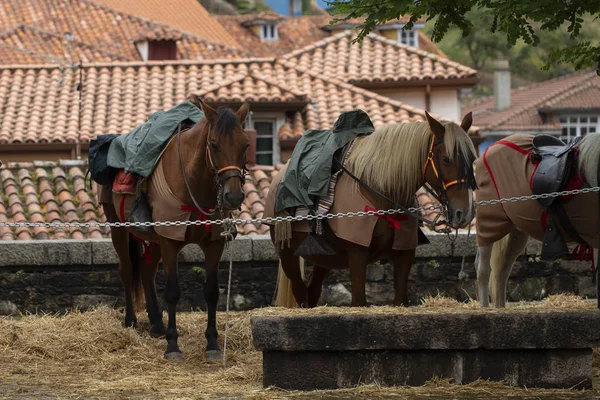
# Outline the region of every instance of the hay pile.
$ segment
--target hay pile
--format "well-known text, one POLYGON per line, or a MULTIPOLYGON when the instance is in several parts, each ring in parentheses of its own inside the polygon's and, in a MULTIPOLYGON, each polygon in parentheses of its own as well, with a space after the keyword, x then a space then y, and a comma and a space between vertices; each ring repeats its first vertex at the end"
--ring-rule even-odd
MULTIPOLYGON (((249 318, 254 315, 290 313, 289 310, 270 308, 248 312, 234 312, 230 314, 228 337, 228 367, 224 369, 221 363, 208 361, 204 357, 206 315, 202 313, 178 313, 179 342, 184 355, 184 361, 169 361, 162 358, 166 343, 164 339, 153 339, 147 334, 149 327, 146 315, 138 314, 139 328, 135 330, 122 328, 123 313, 106 307, 100 307, 84 313, 73 312, 65 316, 47 315, 28 315, 21 318, 0 318, 0 399, 57 399, 154 399, 245 398, 257 399, 302 398, 376 398, 455 397, 482 398, 512 396, 527 398, 572 398, 597 394, 588 392, 518 389, 483 381, 461 386, 453 385, 446 381, 433 380, 425 386, 412 388, 381 388, 370 386, 347 390, 304 393, 262 389, 262 375, 261 354, 253 349, 249 318)), ((312 310, 293 310, 293 313, 358 312, 398 313, 407 312, 479 312, 475 303, 462 304, 452 300, 437 297, 427 299, 422 306, 407 309, 391 307, 377 307, 362 309, 320 307, 312 310)), ((529 309, 563 311, 568 310, 595 310, 595 303, 587 302, 572 296, 554 296, 540 303, 516 306, 529 309)), ((217 313, 221 344, 223 339, 225 315, 217 313)))

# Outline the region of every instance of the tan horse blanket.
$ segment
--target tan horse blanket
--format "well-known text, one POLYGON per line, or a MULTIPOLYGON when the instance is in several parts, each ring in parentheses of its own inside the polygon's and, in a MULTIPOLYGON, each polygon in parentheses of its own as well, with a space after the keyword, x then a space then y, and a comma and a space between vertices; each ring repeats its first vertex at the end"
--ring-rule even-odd
MULTIPOLYGON (((177 221, 190 221, 193 215, 197 215, 202 220, 208 217, 201 213, 196 212, 195 208, 185 206, 182 201, 174 195, 167 182, 164 173, 162 159, 159 160, 153 173, 148 179, 148 197, 152 210, 152 217, 154 222, 177 221)), ((132 203, 135 197, 134 194, 126 193, 117 193, 111 187, 99 185, 99 201, 106 204, 110 203, 114 204, 120 221, 123 222, 127 221, 132 203)), ((155 232, 160 236, 174 240, 180 241, 184 241, 186 234, 188 228, 197 228, 194 226, 154 226, 155 232)), ((211 240, 218 240, 222 238, 220 235, 223 230, 221 225, 207 225, 197 227, 211 232, 211 240)), ((219 218, 218 213, 208 218, 213 220, 219 218)), ((117 184, 123 183, 116 181, 117 184)), ((123 185, 117 185, 119 188, 123 185)))
MULTIPOLYGON (((475 194, 477 201, 496 200, 503 198, 532 195, 531 180, 537 164, 530 160, 530 154, 533 149, 533 135, 517 134, 493 143, 475 163, 475 172, 478 189, 475 194)), ((478 246, 491 245, 509 233, 515 227, 537 240, 543 241, 546 221, 544 209, 535 199, 510 203, 478 206, 476 213, 476 237, 478 246)), ((597 249, 600 242, 598 231, 599 206, 597 193, 576 194, 563 200, 567 214, 574 228, 583 239, 597 249)), ((577 177, 573 177, 570 189, 575 189, 577 185, 577 177)), ((562 235, 568 243, 572 241, 561 228, 562 235)))
MULTIPOLYGON (((346 217, 329 219, 327 222, 334 233, 339 238, 366 247, 370 246, 375 226, 379 218, 386 218, 375 216, 366 216, 362 217, 346 217)), ((363 211, 370 209, 376 209, 374 205, 361 194, 358 183, 346 174, 342 173, 337 179, 334 192, 334 199, 329 212, 334 213, 342 213, 363 211)), ((394 222, 388 219, 390 229, 394 229, 394 237, 393 250, 407 250, 416 248, 418 244, 418 220, 399 214, 394 222)), ((287 164, 279 172, 272 182, 266 201, 263 218, 275 217, 275 201, 278 186, 286 170, 287 164)), ((292 225, 292 230, 298 232, 311 232, 308 221, 294 221, 292 225)))

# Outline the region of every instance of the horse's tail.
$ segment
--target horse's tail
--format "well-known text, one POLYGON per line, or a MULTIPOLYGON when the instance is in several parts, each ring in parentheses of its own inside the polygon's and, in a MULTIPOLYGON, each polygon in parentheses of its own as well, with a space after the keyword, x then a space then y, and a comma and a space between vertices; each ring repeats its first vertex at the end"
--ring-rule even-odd
POLYGON ((144 296, 143 286, 141 276, 141 259, 140 244, 135 240, 131 234, 129 234, 129 257, 132 266, 130 284, 130 289, 132 297, 134 310, 139 311, 143 308, 144 296))
MULTIPOLYGON (((298 303, 297 303, 293 294, 292 288, 291 281, 286 275, 282 267, 281 261, 280 259, 278 270, 278 275, 276 287, 275 291, 276 295, 274 303, 274 306, 279 307, 295 308, 299 307, 298 303)), ((304 259, 299 256, 299 264, 301 272, 302 277, 304 277, 304 259)))

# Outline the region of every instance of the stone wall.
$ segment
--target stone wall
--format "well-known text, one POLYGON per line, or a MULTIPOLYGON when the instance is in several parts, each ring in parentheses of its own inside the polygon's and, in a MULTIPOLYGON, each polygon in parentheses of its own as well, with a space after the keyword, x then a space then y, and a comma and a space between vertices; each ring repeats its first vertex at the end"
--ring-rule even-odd
MULTIPOLYGON (((83 308, 100 303, 122 306, 122 291, 117 270, 118 260, 109 240, 75 240, 55 241, 0 241, 0 313, 20 311, 61 311, 75 307, 83 308)), ((476 248, 473 235, 460 234, 456 240, 453 258, 450 241, 446 235, 429 234, 431 244, 419 247, 416 260, 410 275, 410 301, 414 304, 427 295, 443 294, 463 300, 476 296, 474 261, 476 248), (465 279, 458 279, 463 255, 465 279)), ((552 263, 534 262, 535 254, 539 254, 539 244, 531 240, 525 253, 515 264, 509 284, 509 301, 540 299, 550 294, 567 292, 595 298, 595 290, 589 263, 566 261, 552 263)), ((255 236, 236 239, 230 248, 234 261, 232 278, 231 309, 241 310, 270 305, 273 296, 277 274, 278 261, 268 236, 255 236)), ((178 309, 187 311, 205 308, 202 284, 204 277, 202 252, 197 246, 189 245, 180 253, 180 278, 182 294, 178 309)), ((391 265, 384 262, 369 266, 367 288, 368 300, 373 304, 389 304, 394 296, 391 265)), ((350 293, 349 273, 346 269, 331 272, 326 281, 321 301, 331 305, 349 305, 350 293)), ((221 289, 220 308, 224 309, 228 271, 227 254, 224 255, 220 271, 220 285, 221 289)), ((156 277, 160 298, 163 293, 164 277, 161 270, 156 277)))

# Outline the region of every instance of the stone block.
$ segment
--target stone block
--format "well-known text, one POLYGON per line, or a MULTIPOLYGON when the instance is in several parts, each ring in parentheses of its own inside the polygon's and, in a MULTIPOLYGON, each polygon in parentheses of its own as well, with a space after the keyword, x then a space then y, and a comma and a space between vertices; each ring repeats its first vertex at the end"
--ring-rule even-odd
POLYGON ((0 315, 15 315, 19 314, 19 309, 16 304, 15 305, 12 301, 4 300, 0 300, 0 315))
POLYGON ((429 350, 514 349, 592 348, 600 346, 600 314, 596 312, 526 312, 492 313, 483 311, 479 312, 420 314, 398 314, 392 315, 362 314, 347 315, 341 314, 282 316, 254 316, 251 320, 254 344, 259 351, 338 351, 361 350, 429 350))
POLYGON ((592 388, 592 349, 600 345, 600 314, 596 312, 523 312, 504 313, 474 312, 456 313, 378 315, 374 314, 346 314, 279 316, 255 316, 251 318, 254 346, 263 353, 263 386, 274 386, 289 390, 306 390, 348 388, 363 384, 375 384, 385 386, 407 385, 418 386, 435 377, 452 379, 457 384, 469 383, 481 378, 506 382, 514 386, 560 388, 592 388))
POLYGON ((111 240, 109 239, 91 239, 92 264, 97 265, 113 265, 119 263, 118 257, 111 240))
POLYGON ((90 240, 28 240, 26 241, 0 241, 0 253, 2 256, 0 259, 0 266, 44 266, 85 265, 91 265, 92 261, 91 252, 92 248, 90 240))
MULTIPOLYGON (((451 243, 452 242, 447 234, 434 233, 428 232, 427 236, 430 241, 430 244, 417 247, 416 252, 416 258, 450 257, 452 253, 451 243)), ((464 256, 469 257, 474 257, 476 253, 475 235, 472 231, 470 236, 461 232, 458 235, 454 241, 455 245, 454 252, 454 257, 460 257, 464 256)), ((455 237, 453 233, 451 237, 455 237)))
POLYGON ((275 248, 271 240, 270 235, 257 235, 252 237, 253 246, 252 247, 252 259, 255 261, 278 261, 279 259, 275 250, 275 248))
POLYGON ((319 390, 346 388, 372 384, 380 386, 421 386, 434 377, 453 380, 457 384, 464 384, 475 381, 480 378, 506 382, 515 386, 534 387, 591 389, 592 349, 577 349, 575 350, 537 350, 525 351, 521 350, 421 351, 358 351, 336 352, 321 351, 315 352, 291 352, 275 351, 263 353, 263 387, 273 386, 287 390, 319 390))
POLYGON ((77 295, 72 297, 73 307, 76 307, 81 310, 86 310, 92 307, 100 305, 114 306, 118 302, 118 298, 114 296, 102 295, 93 295, 83 294, 81 295, 77 295))

